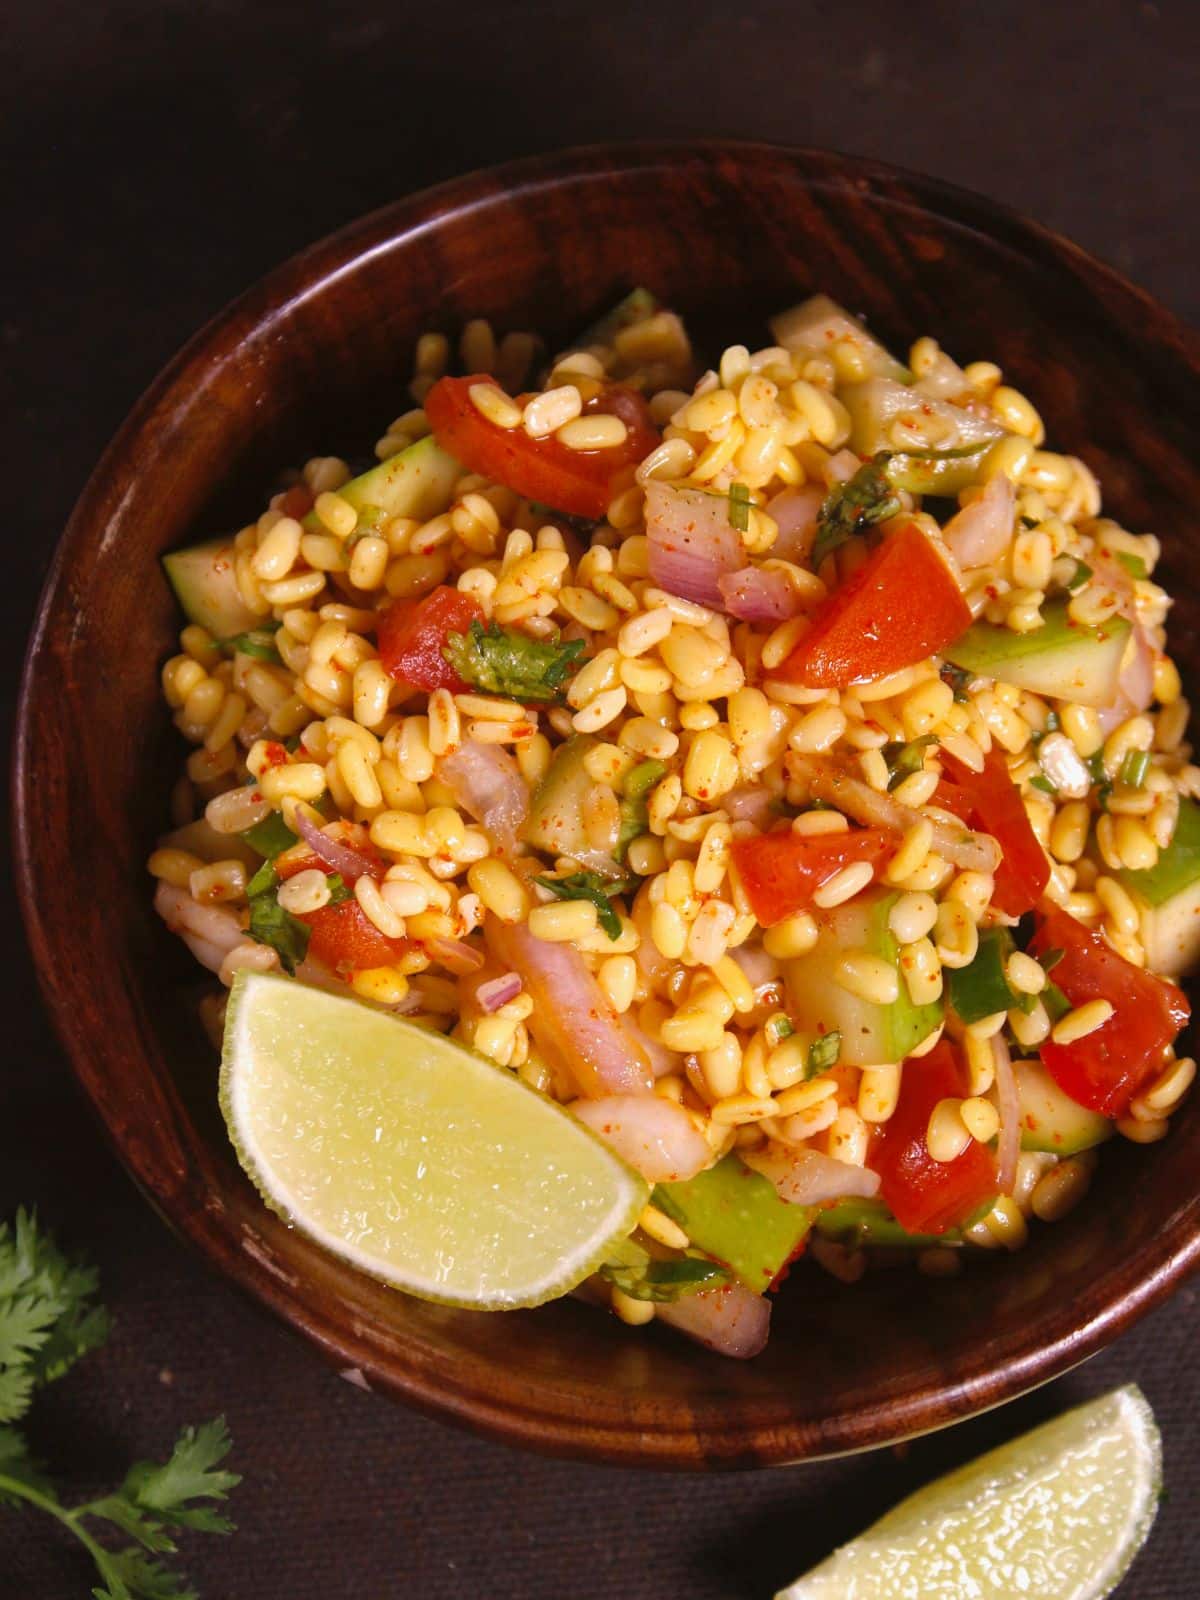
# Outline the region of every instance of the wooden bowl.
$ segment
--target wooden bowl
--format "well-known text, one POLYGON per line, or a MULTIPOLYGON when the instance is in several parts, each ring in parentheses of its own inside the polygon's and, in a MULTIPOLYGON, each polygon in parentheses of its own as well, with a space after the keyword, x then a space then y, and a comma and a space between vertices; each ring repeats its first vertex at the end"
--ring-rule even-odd
POLYGON ((820 288, 862 312, 894 347, 930 332, 960 359, 993 358, 1042 411, 1055 446, 1082 455, 1101 476, 1107 504, 1133 528, 1163 537, 1165 584, 1177 597, 1171 639, 1186 668, 1196 666, 1200 554, 1190 538, 1200 494, 1200 346, 1158 304, 1073 246, 987 201, 868 161, 749 145, 701 144, 587 149, 470 176, 386 208, 289 262, 199 333, 140 402, 90 480, 58 549, 32 640, 21 705, 16 778, 17 853, 26 921, 47 1002, 79 1076, 127 1167, 158 1209, 219 1270, 304 1334, 338 1367, 433 1414, 539 1450, 654 1467, 758 1466, 874 1446, 951 1422, 1016 1395, 1080 1362, 1166 1296, 1200 1258, 1200 1119, 1186 1110, 1162 1145, 1106 1147, 1090 1199, 1064 1223, 1035 1227, 1025 1251, 976 1261, 955 1281, 888 1269, 848 1288, 802 1265, 779 1297, 769 1349, 748 1365, 720 1360, 659 1328, 634 1332, 574 1301, 510 1315, 459 1313, 399 1296, 327 1256, 265 1209, 236 1165, 216 1107, 214 1058, 195 1018, 196 968, 152 912, 146 863, 182 753, 159 698, 158 671, 180 624, 156 560, 164 550, 246 519, 283 465, 329 450, 359 456, 405 401, 413 340, 427 327, 455 330, 472 315, 564 340, 633 284, 644 283, 684 314, 703 346, 765 338, 764 315, 820 288))

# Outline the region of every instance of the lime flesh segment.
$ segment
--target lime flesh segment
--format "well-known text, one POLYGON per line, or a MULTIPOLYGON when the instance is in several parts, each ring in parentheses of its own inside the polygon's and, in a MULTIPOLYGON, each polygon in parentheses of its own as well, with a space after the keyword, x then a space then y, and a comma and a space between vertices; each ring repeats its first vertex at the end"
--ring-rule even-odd
POLYGON ((648 1185, 570 1114, 470 1050, 380 1010, 273 975, 242 974, 234 983, 228 1008, 221 1075, 221 1105, 238 1158, 268 1204, 295 1227, 363 1270, 415 1296, 483 1310, 535 1305, 567 1292, 597 1267, 615 1241, 630 1233, 648 1197, 648 1185))
POLYGON ((1161 1479, 1161 1441, 1151 1410, 1140 1390, 1131 1384, 1081 1406, 935 1481, 904 1501, 863 1534, 775 1597, 782 1600, 961 1600, 965 1597, 1037 1596, 1039 1600, 1099 1600, 1115 1588, 1148 1535, 1157 1510, 1161 1479))

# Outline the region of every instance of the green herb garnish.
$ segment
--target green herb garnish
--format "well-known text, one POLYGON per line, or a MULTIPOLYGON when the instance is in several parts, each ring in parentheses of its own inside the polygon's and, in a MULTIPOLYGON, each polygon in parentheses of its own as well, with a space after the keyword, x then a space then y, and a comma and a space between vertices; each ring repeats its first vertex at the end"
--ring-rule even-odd
POLYGON ((834 487, 823 501, 818 514, 816 536, 812 552, 812 569, 818 570, 826 558, 856 534, 897 514, 902 510, 902 503, 885 470, 892 453, 881 452, 862 465, 849 480, 834 487))
POLYGON ((954 701, 965 704, 969 699, 967 686, 975 675, 966 669, 961 668, 950 662, 944 661, 939 671, 939 678, 952 689, 954 701))
POLYGON ((624 1240, 613 1252, 609 1259, 599 1269, 599 1275, 633 1299, 663 1303, 675 1301, 683 1296, 726 1280, 729 1275, 726 1269, 707 1257, 693 1253, 661 1259, 653 1259, 647 1251, 630 1240, 624 1240))
POLYGON ((805 1079, 811 1079, 829 1070, 836 1065, 840 1057, 841 1043, 841 1033, 837 1030, 832 1030, 815 1040, 809 1051, 805 1074, 805 1079))
POLYGON ((12 1227, 0 1224, 0 1423, 0 1488, 0 1508, 10 1510, 24 1503, 50 1515, 82 1544, 94 1562, 101 1585, 90 1590, 96 1600, 197 1600, 182 1578, 154 1557, 176 1553, 175 1533, 183 1529, 226 1534, 234 1527, 215 1507, 241 1479, 219 1467, 231 1445, 222 1418, 182 1432, 167 1463, 136 1462, 117 1491, 76 1506, 66 1506, 15 1425, 28 1411, 36 1390, 64 1374, 78 1359, 104 1342, 111 1327, 106 1313, 96 1300, 96 1271, 68 1260, 28 1212, 20 1210, 12 1227), (113 1551, 97 1535, 97 1522, 135 1542, 113 1551))
POLYGON ((1119 773, 1119 781, 1123 784, 1135 789, 1143 788, 1150 765, 1150 753, 1145 750, 1130 750, 1125 755, 1119 773))
POLYGON ((1072 1009, 1072 1005, 1063 992, 1054 982, 1050 981, 1046 985, 1040 997, 1052 1024, 1056 1022, 1072 1009))
POLYGON ((285 823, 281 813, 276 811, 271 813, 260 822, 243 831, 240 836, 253 849, 268 860, 273 860, 277 856, 297 842, 297 836, 285 823))
POLYGON ((1029 779, 1030 787, 1049 795, 1057 794, 1057 788, 1049 778, 1040 772, 1029 779))
POLYGON ((237 653, 276 664, 281 664, 281 658, 270 633, 263 629, 256 629, 219 641, 220 648, 230 654, 237 653))
POLYGON ((616 878, 605 878, 598 872, 588 870, 558 878, 536 877, 534 881, 562 900, 585 900, 596 906, 598 924, 612 941, 620 939, 622 928, 620 916, 611 904, 610 897, 625 892, 636 881, 624 876, 616 878))
POLYGON ((622 785, 623 794, 619 804, 620 823, 615 854, 617 860, 623 862, 631 842, 645 832, 649 826, 646 796, 667 771, 666 765, 657 759, 649 758, 635 765, 626 775, 622 785))
POLYGON ((1077 560, 1074 572, 1067 581, 1067 589, 1072 593, 1082 588, 1093 575, 1093 569, 1081 560, 1077 560))
POLYGON ((472 621, 466 633, 450 633, 442 654, 464 681, 486 692, 501 695, 523 702, 561 702, 565 681, 578 666, 585 646, 583 639, 558 642, 534 639, 513 629, 472 621))
POLYGON ((1148 569, 1145 560, 1140 556, 1125 551, 1118 551, 1113 553, 1116 560, 1129 575, 1135 580, 1145 580, 1148 576, 1148 569))
POLYGON ((791 1021, 785 1013, 779 1012, 771 1015, 764 1025, 764 1032, 772 1048, 794 1034, 795 1030, 791 1021))
POLYGON ((1045 952, 1038 958, 1039 963, 1047 974, 1065 957, 1065 950, 1061 948, 1054 948, 1045 952))
POLYGON ((731 483, 728 492, 729 507, 728 514, 730 525, 736 530, 744 533, 749 530, 750 514, 752 503, 748 486, 742 483, 731 483))
POLYGON ((923 770, 925 749, 937 742, 935 735, 924 735, 906 743, 895 742, 884 746, 882 752, 890 774, 888 786, 889 790, 897 788, 907 777, 923 770))
POLYGON ((279 877, 272 861, 265 861, 247 886, 250 919, 247 931, 252 939, 273 948, 279 956, 281 964, 288 975, 294 975, 296 967, 305 959, 311 931, 308 925, 279 905, 278 897, 279 877))

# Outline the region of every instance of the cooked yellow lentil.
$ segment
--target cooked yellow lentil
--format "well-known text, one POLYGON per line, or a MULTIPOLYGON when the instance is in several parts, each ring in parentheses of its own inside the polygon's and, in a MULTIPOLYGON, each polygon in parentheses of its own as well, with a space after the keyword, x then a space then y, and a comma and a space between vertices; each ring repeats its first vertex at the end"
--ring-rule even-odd
MULTIPOLYGON (((613 474, 599 521, 549 512, 515 486, 448 459, 443 492, 388 512, 337 457, 313 458, 232 538, 210 575, 239 624, 222 633, 197 608, 160 675, 165 702, 191 751, 171 799, 172 827, 149 858, 163 915, 226 985, 241 967, 289 966, 441 1029, 564 1102, 595 1090, 554 1031, 532 976, 498 957, 497 927, 561 953, 653 1070, 653 1098, 704 1139, 705 1160, 794 1165, 808 1153, 864 1174, 869 1204, 878 1152, 920 1062, 952 1047, 962 1083, 929 1105, 920 1135, 927 1159, 948 1169, 1005 1141, 1013 1077, 1044 1048, 1052 1078, 1071 1051, 1122 1019, 1125 991, 1062 993, 1045 943, 1030 948, 1001 888, 1009 839, 991 849, 986 814, 965 834, 946 788, 1004 774, 1045 865, 1044 898, 1139 973, 1180 974, 1195 957, 1196 878, 1180 877, 1177 831, 1192 828, 1200 779, 1187 738, 1189 707, 1164 639, 1169 598, 1153 579, 1160 542, 1101 515, 1097 481, 1081 459, 1049 450, 1037 406, 986 359, 961 369, 927 336, 914 343, 906 371, 836 306, 777 318, 774 346, 731 345, 699 377, 680 319, 648 303, 554 360, 540 389, 528 392, 538 341, 472 321, 459 343, 472 426, 586 466, 651 427, 658 442, 613 474), (903 523, 935 546, 991 654, 960 665, 961 649, 821 687, 786 666, 846 582, 903 523), (663 556, 660 506, 687 498, 699 517, 719 515, 730 564, 769 600, 740 609, 663 556), (743 848, 764 836, 832 866, 779 914, 764 918, 743 848), (459 621, 436 639, 433 680, 404 676, 387 629, 439 596, 459 621), (1128 641, 1089 663, 1038 670, 1064 636, 1128 641), (647 402, 640 422, 599 405, 615 382, 647 402), (868 828, 888 834, 886 852, 838 858, 868 828), (443 674, 455 638, 480 670, 443 674), (510 795, 505 816, 463 760, 510 795), (472 631, 502 639, 513 660, 488 655, 472 631)), ((1094 1151, 1015 1153, 1010 1128, 1006 1178, 984 1218, 963 1219, 967 1246, 1018 1248, 1031 1217, 1053 1222, 1083 1197, 1097 1163, 1094 1151)), ((1101 1108, 1130 1141, 1156 1142, 1193 1081, 1196 1065, 1168 1050, 1101 1108)), ((452 362, 451 342, 431 332, 417 342, 412 395, 378 441, 384 469, 443 441, 424 408, 452 362)), ((813 1257, 846 1282, 863 1271, 868 1233, 814 1238, 813 1257)), ((646 1208, 637 1237, 676 1254, 705 1242, 657 1205, 646 1208)), ((655 1315, 627 1286, 611 1288, 612 1307, 631 1325, 655 1315)), ((960 1246, 920 1252, 926 1274, 956 1271, 960 1246)))

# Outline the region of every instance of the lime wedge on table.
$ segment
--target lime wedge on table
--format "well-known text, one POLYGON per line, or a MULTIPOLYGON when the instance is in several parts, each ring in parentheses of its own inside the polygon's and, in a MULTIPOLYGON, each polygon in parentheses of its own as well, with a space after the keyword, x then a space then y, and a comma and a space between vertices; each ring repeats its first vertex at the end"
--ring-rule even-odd
POLYGON ((235 981, 228 1008, 221 1075, 221 1104, 239 1160, 270 1206, 326 1248, 380 1279, 423 1298, 485 1310, 534 1305, 566 1292, 580 1282, 633 1227, 649 1193, 645 1182, 574 1118, 508 1073, 458 1044, 366 1005, 276 976, 246 973, 235 981))
POLYGON ((1161 1475, 1161 1443, 1153 1416, 1141 1391, 1131 1384, 1087 1403, 933 1482, 901 1503, 865 1533, 776 1596, 778 1600, 959 1600, 969 1597, 1037 1596, 1037 1600, 1099 1600, 1114 1589, 1147 1537, 1157 1509, 1161 1475))

